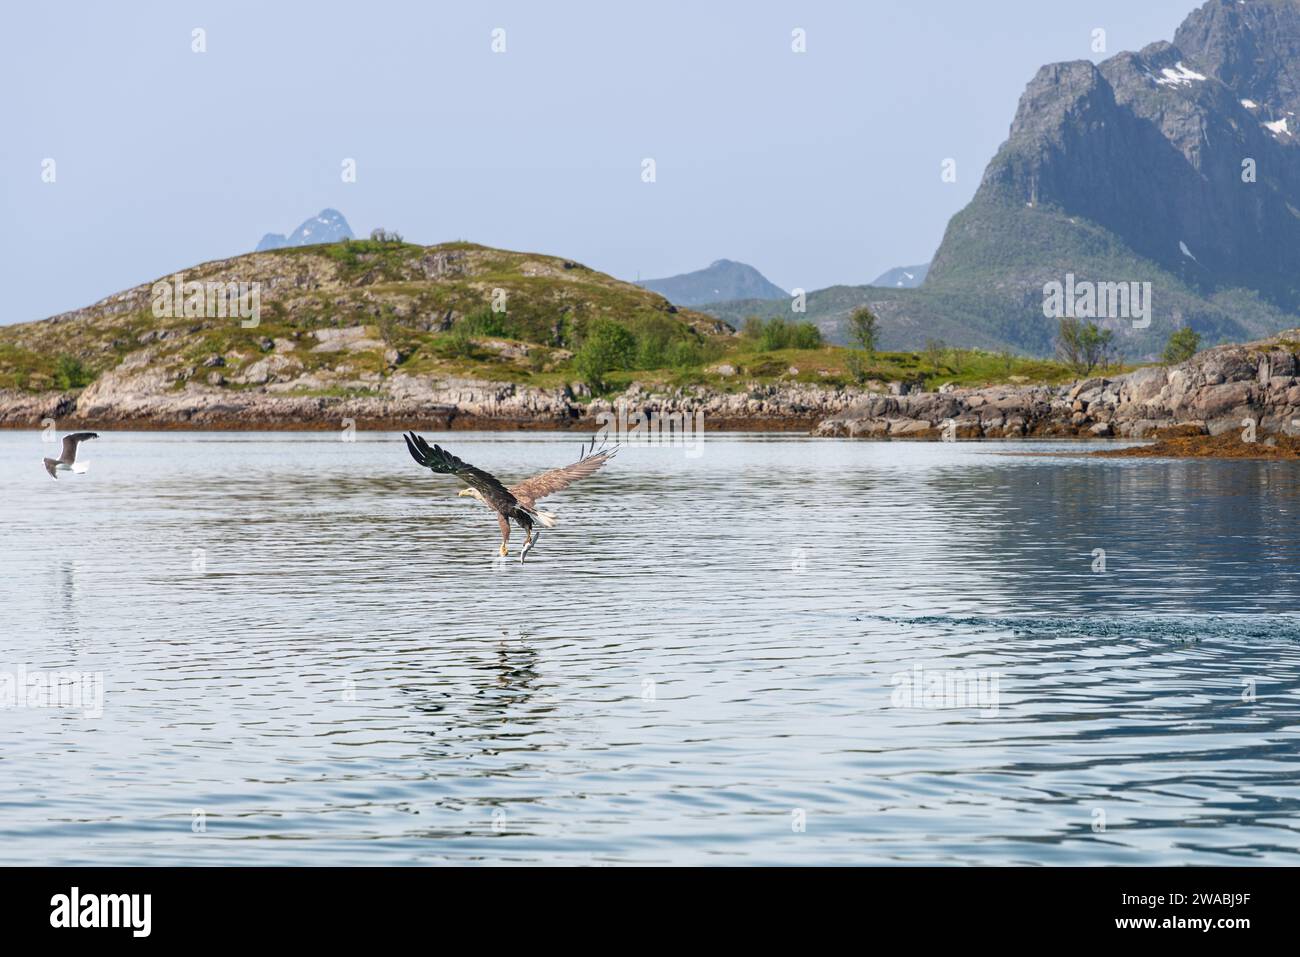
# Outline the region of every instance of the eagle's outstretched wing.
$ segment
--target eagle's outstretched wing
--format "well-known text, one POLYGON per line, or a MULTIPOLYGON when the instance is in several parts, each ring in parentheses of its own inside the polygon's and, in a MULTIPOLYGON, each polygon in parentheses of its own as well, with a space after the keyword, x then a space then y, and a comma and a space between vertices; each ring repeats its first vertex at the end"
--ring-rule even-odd
POLYGON ((516 498, 496 477, 485 471, 472 466, 436 445, 431 447, 425 440, 414 432, 403 435, 409 451, 417 463, 438 473, 452 474, 479 491, 487 502, 500 511, 517 504, 516 498))
POLYGON ((79 432, 66 435, 63 439, 60 461, 69 465, 75 462, 77 448, 80 443, 87 440, 98 438, 98 434, 93 432, 79 432))
POLYGON ((590 476, 616 454, 618 448, 595 450, 594 439, 590 448, 584 446, 577 461, 570 465, 545 471, 512 486, 507 490, 527 508, 533 508, 536 502, 548 495, 568 487, 571 483, 590 476))

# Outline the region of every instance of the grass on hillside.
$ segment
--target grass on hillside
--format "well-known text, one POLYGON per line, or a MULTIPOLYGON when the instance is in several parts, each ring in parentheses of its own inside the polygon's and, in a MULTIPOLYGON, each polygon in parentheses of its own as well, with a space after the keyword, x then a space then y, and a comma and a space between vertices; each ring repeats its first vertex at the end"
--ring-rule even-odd
POLYGON ((708 370, 671 371, 667 370, 640 371, 618 377, 628 381, 655 377, 674 385, 706 385, 724 390, 746 389, 750 383, 768 384, 778 382, 838 387, 883 385, 895 381, 918 383, 931 391, 947 383, 962 387, 1002 384, 1059 384, 1077 379, 1076 373, 1062 363, 969 349, 948 349, 940 355, 928 355, 923 352, 877 352, 871 355, 859 353, 865 362, 861 384, 850 370, 851 349, 835 346, 823 346, 813 349, 758 350, 739 342, 708 370), (723 376, 717 367, 731 365, 735 375, 723 376))
MULTIPOLYGON (((1059 384, 1077 377, 1064 363, 972 349, 936 348, 913 352, 856 353, 861 367, 854 376, 850 349, 809 341, 790 344, 749 335, 705 338, 651 317, 627 325, 604 364, 584 364, 586 340, 569 341, 570 349, 534 340, 531 322, 483 310, 465 317, 446 332, 416 332, 388 315, 365 327, 365 336, 387 347, 353 352, 318 352, 312 329, 339 325, 326 313, 301 315, 291 322, 273 307, 264 310, 261 325, 245 330, 236 322, 192 330, 183 319, 171 322, 181 337, 169 359, 201 381, 208 374, 204 361, 219 355, 226 360, 217 370, 231 380, 250 364, 276 353, 293 360, 298 374, 325 372, 345 366, 349 375, 404 373, 412 375, 436 374, 515 383, 549 390, 585 380, 597 395, 620 391, 634 382, 672 387, 700 386, 727 392, 742 391, 755 384, 793 383, 837 387, 907 381, 932 389, 948 383, 966 387, 994 384, 1059 384), (273 348, 276 343, 290 344, 286 352, 273 348), (391 349, 400 357, 393 365, 391 349)), ((22 349, 11 343, 0 343, 0 387, 35 391, 75 389, 87 385, 130 350, 122 344, 97 354, 97 361, 22 349)))
POLYGON ((90 315, 73 325, 44 322, 0 329, 0 387, 35 392, 83 388, 131 354, 149 348, 148 369, 164 371, 175 389, 203 381, 233 389, 257 387, 260 381, 240 382, 249 366, 275 355, 278 381, 313 375, 301 388, 328 392, 365 382, 367 389, 391 374, 456 376, 548 388, 583 382, 596 395, 621 390, 634 381, 663 386, 701 386, 734 393, 756 385, 793 382, 834 387, 907 381, 935 388, 943 384, 1060 383, 1075 376, 1058 362, 933 345, 922 351, 862 353, 824 343, 816 325, 784 318, 746 319, 739 334, 718 333, 716 322, 701 314, 672 307, 664 298, 562 259, 459 243, 427 247, 395 241, 357 240, 276 250, 271 256, 324 258, 338 267, 325 270, 323 286, 308 285, 264 302, 258 327, 198 317, 155 319, 148 308, 126 314, 90 315), (323 349, 318 330, 347 328, 364 341, 340 350, 323 349), (506 309, 495 312, 490 304, 504 292, 506 309))
MULTIPOLYGON (((575 361, 547 364, 544 375, 526 376, 527 381, 543 387, 576 379, 591 383, 596 394, 619 392, 633 383, 674 387, 700 386, 723 392, 738 392, 757 385, 794 383, 827 387, 854 386, 883 389, 888 382, 907 381, 933 390, 942 385, 977 386, 1000 384, 1061 384, 1079 378, 1075 371, 1061 362, 972 349, 948 348, 936 344, 920 352, 863 352, 822 343, 814 325, 779 323, 749 323, 745 333, 718 340, 699 350, 639 346, 630 351, 631 361, 605 371, 598 385, 581 372, 581 347, 575 361), (652 357, 676 361, 646 361, 652 357), (859 367, 854 375, 854 359, 859 367)), ((471 357, 480 363, 471 372, 483 377, 498 377, 491 363, 480 354, 471 357)), ((1103 371, 1113 373, 1121 371, 1117 366, 1103 371)))

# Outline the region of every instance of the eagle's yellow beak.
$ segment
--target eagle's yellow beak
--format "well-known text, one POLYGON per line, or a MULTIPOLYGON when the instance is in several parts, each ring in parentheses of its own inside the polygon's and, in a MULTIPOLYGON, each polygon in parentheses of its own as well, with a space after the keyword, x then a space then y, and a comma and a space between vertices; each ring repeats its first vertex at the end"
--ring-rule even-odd
POLYGON ((463 497, 472 495, 473 491, 471 488, 466 488, 461 490, 457 493, 459 497, 463 497))

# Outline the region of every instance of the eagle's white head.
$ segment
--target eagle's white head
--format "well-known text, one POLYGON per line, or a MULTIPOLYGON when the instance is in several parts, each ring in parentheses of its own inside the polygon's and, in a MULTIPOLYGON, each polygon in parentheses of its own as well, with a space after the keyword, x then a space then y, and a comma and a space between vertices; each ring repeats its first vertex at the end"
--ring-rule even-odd
POLYGON ((483 503, 484 500, 482 495, 476 488, 466 488, 458 491, 458 497, 464 497, 468 496, 476 499, 483 503))

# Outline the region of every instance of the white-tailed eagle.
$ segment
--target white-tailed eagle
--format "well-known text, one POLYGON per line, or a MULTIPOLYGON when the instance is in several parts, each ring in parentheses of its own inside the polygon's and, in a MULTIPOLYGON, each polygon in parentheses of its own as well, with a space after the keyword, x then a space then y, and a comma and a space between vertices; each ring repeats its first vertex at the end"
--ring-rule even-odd
POLYGON ((521 563, 539 539, 540 533, 534 533, 534 525, 552 529, 556 523, 556 515, 535 508, 537 501, 591 475, 604 465, 616 452, 618 448, 596 450, 594 440, 590 447, 584 446, 577 461, 570 465, 545 471, 508 488, 492 474, 468 464, 436 445, 431 446, 415 432, 404 434, 408 450, 417 463, 437 473, 453 474, 468 486, 457 494, 472 497, 496 512, 502 536, 500 555, 507 556, 511 519, 525 531, 526 538, 520 554, 521 563))

